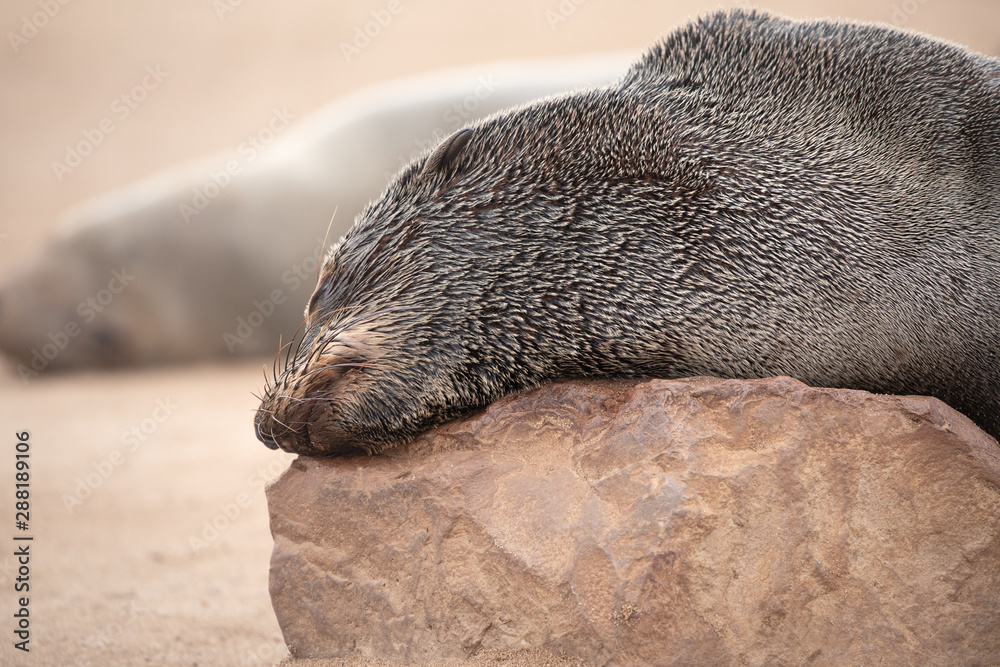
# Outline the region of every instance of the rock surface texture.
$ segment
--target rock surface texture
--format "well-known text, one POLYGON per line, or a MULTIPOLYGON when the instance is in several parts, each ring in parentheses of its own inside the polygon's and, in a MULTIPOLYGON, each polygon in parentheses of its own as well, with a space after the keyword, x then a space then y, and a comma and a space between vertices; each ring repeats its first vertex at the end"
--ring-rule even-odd
POLYGON ((833 665, 988 665, 1000 662, 1000 446, 963 416, 934 399, 812 388, 787 378, 747 381, 696 378, 687 380, 568 382, 515 395, 380 456, 322 460, 300 457, 268 491, 272 530, 271 597, 293 657, 369 657, 418 664, 490 650, 540 648, 595 664, 730 665, 800 664, 833 665))

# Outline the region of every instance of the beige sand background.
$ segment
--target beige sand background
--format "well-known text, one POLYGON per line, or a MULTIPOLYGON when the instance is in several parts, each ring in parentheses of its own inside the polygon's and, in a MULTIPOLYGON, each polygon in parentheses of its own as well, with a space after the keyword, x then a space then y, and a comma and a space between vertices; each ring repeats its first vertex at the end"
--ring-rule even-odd
MULTIPOLYGON (((214 365, 41 377, 24 386, 8 367, 0 366, 0 663, 6 665, 270 665, 287 656, 267 597, 267 573, 271 547, 262 484, 285 468, 290 457, 264 449, 251 435, 252 390, 261 387, 260 364, 220 362, 214 365), (30 654, 14 650, 15 579, 13 471, 15 431, 30 430, 31 493, 30 654), (82 500, 67 506, 70 493, 82 500)), ((174 163, 234 147, 265 124, 277 106, 302 118, 337 95, 374 82, 431 69, 497 59, 640 48, 693 15, 720 5, 714 2, 625 2, 565 0, 448 3, 437 0, 398 0, 402 9, 370 44, 348 62, 340 46, 389 1, 339 2, 240 0, 71 0, 6 0, 0 7, 0 91, 0 271, 27 257, 45 241, 61 211, 88 197, 137 180, 174 163), (51 164, 109 115, 116 127, 79 166, 59 180, 51 164), (112 115, 111 104, 141 82, 149 66, 167 75, 124 120, 112 115)), ((1000 4, 990 0, 815 1, 773 1, 766 8, 797 17, 833 16, 901 23, 996 55, 1000 50, 1000 4)), ((481 663, 541 661, 541 657, 478 656, 481 663)))

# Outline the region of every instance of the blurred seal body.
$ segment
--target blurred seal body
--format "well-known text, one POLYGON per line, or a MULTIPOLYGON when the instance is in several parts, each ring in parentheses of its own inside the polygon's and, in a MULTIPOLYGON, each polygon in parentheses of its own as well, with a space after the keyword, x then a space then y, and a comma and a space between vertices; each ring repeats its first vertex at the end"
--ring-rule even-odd
POLYGON ((330 233, 337 239, 399 168, 469 120, 549 94, 601 84, 619 77, 634 55, 603 55, 501 62, 425 74, 377 85, 343 97, 301 121, 286 110, 276 110, 266 129, 279 135, 272 145, 242 143, 238 152, 175 168, 76 207, 63 218, 61 233, 36 256, 14 269, 0 284, 0 351, 19 361, 17 371, 26 381, 42 372, 92 366, 121 366, 273 354, 282 333, 286 339, 295 331, 322 258, 324 233, 334 214, 330 233), (118 288, 115 272, 134 277, 108 299, 109 287, 118 288))
POLYGON ((572 376, 717 376, 743 378, 789 375, 812 385, 932 395, 963 411, 995 437, 1000 432, 1000 63, 954 45, 884 26, 783 20, 748 11, 718 12, 678 30, 652 49, 615 85, 546 100, 490 117, 448 137, 434 152, 404 169, 328 257, 308 311, 304 342, 268 388, 254 426, 267 445, 311 455, 380 450, 448 418, 544 380, 572 376))

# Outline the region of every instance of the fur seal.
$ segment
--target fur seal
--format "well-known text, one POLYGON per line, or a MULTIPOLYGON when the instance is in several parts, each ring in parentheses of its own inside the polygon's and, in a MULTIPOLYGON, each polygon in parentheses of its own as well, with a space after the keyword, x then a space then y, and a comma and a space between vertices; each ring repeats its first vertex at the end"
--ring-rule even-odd
POLYGON ((271 356, 282 333, 287 340, 301 320, 302 308, 317 277, 327 225, 336 210, 330 233, 336 240, 398 169, 462 124, 510 106, 551 94, 609 82, 623 73, 635 54, 609 53, 585 56, 490 63, 420 75, 376 85, 341 98, 305 119, 274 116, 262 123, 274 141, 179 167, 78 206, 67 214, 55 239, 37 255, 8 275, 0 289, 0 349, 16 361, 16 369, 26 381, 43 371, 91 366, 115 366, 186 361, 234 355, 271 356))
POLYGON ((533 103, 469 125, 405 168, 327 257, 308 309, 303 342, 268 386, 254 422, 257 435, 266 445, 304 454, 374 453, 507 393, 559 377, 711 375, 736 379, 788 375, 812 385, 936 396, 965 413, 995 437, 1000 432, 1000 62, 942 41, 882 25, 788 20, 750 10, 714 13, 680 28, 654 46, 614 85, 533 103))

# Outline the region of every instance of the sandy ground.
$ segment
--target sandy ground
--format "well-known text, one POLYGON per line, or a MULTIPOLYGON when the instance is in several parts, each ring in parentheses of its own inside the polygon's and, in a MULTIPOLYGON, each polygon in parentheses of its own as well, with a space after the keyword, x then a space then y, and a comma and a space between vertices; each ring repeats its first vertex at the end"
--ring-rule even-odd
MULTIPOLYGON (((250 420, 261 378, 259 363, 42 376, 26 387, 5 367, 0 373, 0 573, 0 664, 12 665, 270 665, 287 657, 267 595, 267 568, 271 546, 262 484, 285 468, 290 457, 264 449, 252 436, 250 420), (14 649, 16 563, 14 535, 30 535, 30 654, 14 649), (30 431, 31 513, 28 531, 14 526, 15 432, 30 431)), ((282 106, 301 118, 337 95, 369 83, 425 70, 503 58, 640 48, 690 16, 721 4, 716 2, 653 3, 564 0, 464 3, 398 0, 401 10, 360 53, 347 60, 341 45, 389 1, 338 3, 249 0, 92 0, 6 0, 0 13, 6 43, 0 47, 0 146, 0 270, 29 257, 49 236, 61 211, 87 197, 133 181, 179 161, 234 148, 282 106), (52 163, 108 116, 115 126, 72 172, 57 175, 52 163), (166 75, 125 118, 114 111, 115 100, 141 82, 149 66, 166 75)), ((768 9, 795 16, 839 16, 896 23, 958 41, 990 54, 1000 53, 1000 5, 992 1, 903 0, 870 2, 770 2, 768 9)), ((552 655, 477 655, 477 664, 573 664, 552 655)))
POLYGON ((254 438, 248 422, 255 400, 247 390, 260 384, 260 365, 238 365, 41 378, 25 388, 9 374, 3 383, 4 477, 0 565, 4 626, 0 655, 1 664, 80 665, 153 665, 273 664, 285 651, 270 605, 266 585, 270 542, 263 485, 287 466, 291 456, 265 450, 254 438), (30 570, 31 657, 15 655, 10 632, 17 567, 13 555, 14 512, 11 504, 15 432, 30 430, 31 499, 30 522, 30 570))

